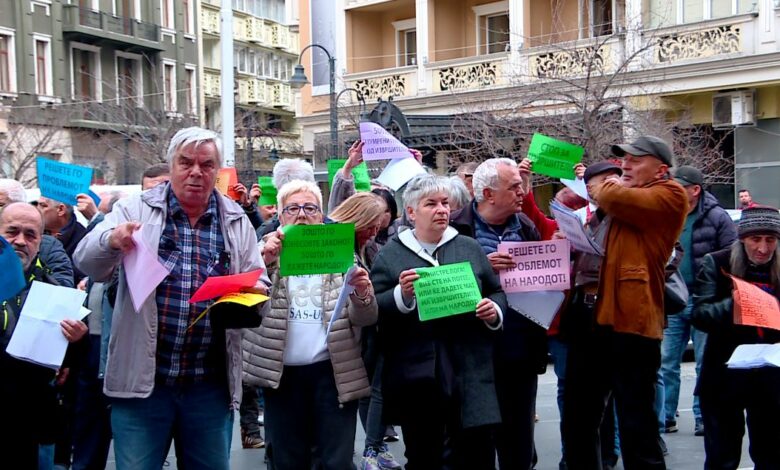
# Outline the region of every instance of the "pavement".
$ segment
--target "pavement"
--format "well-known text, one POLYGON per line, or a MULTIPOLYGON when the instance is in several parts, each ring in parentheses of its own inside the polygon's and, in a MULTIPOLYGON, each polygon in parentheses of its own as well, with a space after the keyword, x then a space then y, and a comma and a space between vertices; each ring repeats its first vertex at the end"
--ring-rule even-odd
MULTIPOLYGON (((669 451, 666 461, 668 470, 699 470, 703 468, 704 456, 703 438, 694 436, 694 419, 692 413, 692 394, 695 383, 694 363, 683 363, 681 374, 682 378, 678 425, 680 430, 675 433, 662 435, 667 444, 669 451)), ((537 413, 540 418, 536 428, 536 443, 539 459, 536 470, 557 470, 560 457, 559 415, 556 400, 556 378, 550 365, 546 374, 540 377, 537 400, 537 413)), ((238 421, 236 418, 231 453, 231 469, 237 470, 265 468, 263 449, 241 449, 238 421)), ((365 436, 362 427, 358 424, 355 445, 355 463, 358 470, 365 436)), ((390 450, 400 463, 405 463, 402 439, 398 442, 389 444, 390 450)), ((747 452, 748 440, 744 439, 743 444, 742 460, 738 470, 752 469, 753 465, 747 452)), ((168 461, 170 470, 176 468, 175 455, 170 455, 168 461)), ((109 458, 107 469, 114 470, 113 452, 109 458)), ((623 469, 622 462, 618 463, 617 469, 623 469)))

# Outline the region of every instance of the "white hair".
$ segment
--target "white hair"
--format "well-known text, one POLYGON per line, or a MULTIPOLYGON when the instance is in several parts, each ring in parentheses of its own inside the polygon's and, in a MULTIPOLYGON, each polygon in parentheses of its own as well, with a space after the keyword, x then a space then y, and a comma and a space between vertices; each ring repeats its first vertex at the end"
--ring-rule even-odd
POLYGON ((318 205, 322 208, 322 203, 323 197, 320 189, 313 181, 299 180, 292 180, 287 183, 281 188, 279 190, 277 194, 277 209, 280 214, 284 207, 284 203, 286 199, 295 194, 305 192, 311 193, 316 197, 318 205))
POLYGON ((413 178, 406 184, 406 188, 403 194, 403 203, 404 209, 410 207, 416 211, 421 199, 436 193, 444 193, 450 196, 452 186, 450 183, 449 178, 426 173, 418 175, 413 178))
POLYGON ((280 189, 286 184, 294 180, 298 180, 315 182, 314 173, 314 169, 310 163, 301 159, 295 158, 293 159, 283 159, 276 163, 273 168, 273 183, 276 188, 280 189))
POLYGON ((506 165, 516 169, 517 163, 513 160, 509 158, 491 158, 481 163, 474 172, 472 182, 474 192, 474 196, 477 202, 481 202, 485 199, 483 193, 485 188, 497 189, 498 179, 498 167, 501 165, 506 165))
POLYGON ((209 142, 213 142, 216 147, 218 155, 218 162, 221 167, 222 163, 222 141, 218 134, 211 130, 194 126, 179 130, 172 138, 169 144, 166 155, 166 161, 172 165, 175 154, 180 149, 193 143, 196 148, 203 143, 209 142))
POLYGON ((19 182, 15 180, 11 179, 4 178, 0 178, 0 192, 5 192, 10 202, 26 202, 26 194, 23 185, 19 182))
POLYGON ((450 206, 461 208, 469 204, 471 196, 463 180, 458 176, 452 176, 448 178, 450 186, 450 206))

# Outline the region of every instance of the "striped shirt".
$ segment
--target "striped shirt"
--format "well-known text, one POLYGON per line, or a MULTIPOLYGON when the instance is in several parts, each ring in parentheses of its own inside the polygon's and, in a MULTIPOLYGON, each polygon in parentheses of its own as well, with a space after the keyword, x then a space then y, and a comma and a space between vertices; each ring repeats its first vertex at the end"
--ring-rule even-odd
POLYGON ((201 215, 194 227, 190 226, 189 219, 173 192, 169 188, 167 202, 167 215, 158 250, 159 259, 171 272, 157 288, 156 295, 158 310, 158 321, 156 367, 157 380, 169 385, 198 382, 218 377, 224 367, 224 347, 218 347, 225 340, 219 335, 213 336, 209 315, 204 316, 190 328, 191 324, 210 303, 206 302, 191 304, 187 301, 209 276, 229 274, 229 261, 224 254, 225 246, 218 213, 216 195, 210 196, 207 210, 201 215))

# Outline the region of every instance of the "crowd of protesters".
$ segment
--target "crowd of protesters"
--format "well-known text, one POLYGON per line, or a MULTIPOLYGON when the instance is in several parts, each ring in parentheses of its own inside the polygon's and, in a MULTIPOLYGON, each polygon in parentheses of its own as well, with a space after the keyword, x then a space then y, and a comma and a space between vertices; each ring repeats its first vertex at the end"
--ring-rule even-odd
POLYGON ((538 460, 534 439, 538 380, 551 358, 557 379, 562 469, 607 470, 622 460, 625 469, 666 469, 664 433, 677 432, 680 363, 689 338, 694 342, 697 382, 694 400, 695 435, 704 436, 705 469, 737 469, 746 425, 756 470, 780 469, 780 368, 730 369, 725 364, 738 345, 780 343, 780 331, 735 322, 734 275, 780 300, 780 212, 753 202, 748 191, 740 191, 741 219, 735 224, 704 185, 705 174, 691 166, 676 167, 669 144, 651 135, 611 147, 613 155, 573 169, 587 189, 587 199, 564 187, 554 199, 581 216, 584 232, 604 250, 602 255, 571 250, 571 287, 548 330, 508 303, 498 273, 514 266, 511 256, 499 251, 499 243, 565 239, 557 223, 538 207, 531 189, 532 161, 502 157, 467 163, 447 178, 428 171, 411 179, 397 192, 373 181, 371 191, 357 192, 354 170, 362 161, 363 142, 353 144, 329 191, 327 211, 311 165, 295 158, 279 161, 273 171, 277 205, 260 205, 261 187, 236 184, 234 201, 214 189, 222 162, 221 139, 209 129, 187 128, 172 137, 164 164, 148 168, 141 181, 143 193, 101 193, 100 204, 83 194, 74 206, 43 197, 29 205, 22 185, 13 180, 0 180, 0 233, 20 259, 28 286, 3 303, 0 399, 5 411, 0 453, 13 469, 104 469, 112 441, 118 470, 161 469, 173 445, 179 469, 229 469, 234 413, 239 410, 242 447, 266 449, 266 466, 278 470, 351 470, 358 416, 366 433, 361 470, 401 469, 386 443, 400 426, 408 469, 533 469, 538 460), (60 330, 69 344, 64 364, 57 371, 12 357, 5 352, 33 281, 86 290, 90 315, 82 321, 63 320, 60 330), (288 225, 355 224, 354 271, 347 273, 281 276, 280 265, 288 225), (466 262, 472 267, 480 298, 470 313, 421 322, 415 290, 419 269, 466 262), (251 291, 270 298, 249 312, 257 323, 228 326, 214 314, 193 322, 211 303, 187 301, 208 277, 263 270, 251 291), (122 259, 135 248, 136 231, 170 273, 136 310, 122 259))

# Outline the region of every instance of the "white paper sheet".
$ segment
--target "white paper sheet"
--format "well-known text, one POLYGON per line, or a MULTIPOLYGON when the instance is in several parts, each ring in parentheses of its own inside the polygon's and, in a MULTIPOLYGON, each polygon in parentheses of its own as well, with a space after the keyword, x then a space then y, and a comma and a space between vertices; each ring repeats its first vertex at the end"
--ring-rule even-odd
POLYGON ((737 369, 747 369, 765 367, 780 367, 780 344, 744 344, 738 346, 734 351, 727 363, 728 368, 737 369))
POLYGON ((132 237, 135 243, 136 247, 123 257, 123 264, 132 302, 136 312, 140 311, 142 305, 146 299, 150 296, 169 273, 165 266, 161 264, 156 254, 151 252, 144 240, 142 235, 143 227, 133 233, 132 237))
POLYGON ((87 294, 83 291, 34 281, 29 292, 8 346, 6 352, 13 357, 54 369, 61 367, 67 349, 68 343, 61 331, 60 322, 65 319, 80 320, 91 312, 82 306, 87 294))
POLYGON ((590 198, 588 194, 586 185, 583 179, 577 178, 573 180, 561 178, 560 181, 566 186, 576 193, 577 195, 586 200, 590 201, 590 198))
POLYGON ((604 256, 604 249, 588 236, 581 221, 580 217, 570 210, 558 204, 553 201, 550 205, 553 216, 558 224, 559 229, 562 231, 575 250, 600 256, 604 256))
POLYGON ((342 312, 346 306, 350 294, 354 291, 354 287, 349 284, 358 266, 354 266, 347 271, 347 272, 344 276, 344 282, 335 307, 334 311, 327 328, 326 335, 330 333, 331 328, 335 321, 341 316, 342 312))
POLYGON ((390 160, 386 167, 377 179, 382 184, 396 191, 400 188, 415 176, 419 174, 425 173, 425 169, 415 158, 411 156, 407 158, 390 160))
POLYGON ((556 314, 565 298, 565 294, 561 291, 532 291, 530 292, 508 293, 506 294, 509 305, 515 310, 544 328, 548 330, 556 314))

